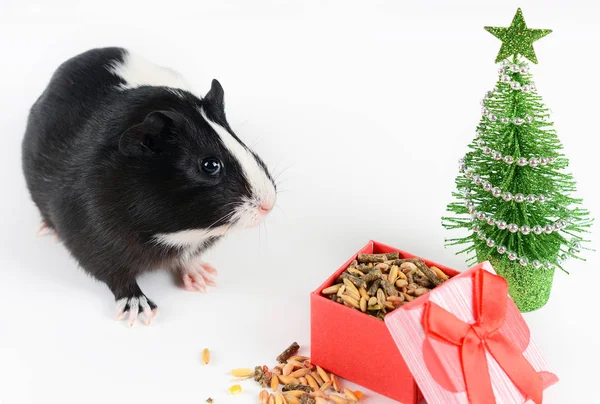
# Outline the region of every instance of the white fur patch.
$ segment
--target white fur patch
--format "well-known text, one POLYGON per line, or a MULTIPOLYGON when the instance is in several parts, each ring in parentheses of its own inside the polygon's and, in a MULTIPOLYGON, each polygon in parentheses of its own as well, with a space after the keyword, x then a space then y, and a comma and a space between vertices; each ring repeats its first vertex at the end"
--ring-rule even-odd
MULTIPOLYGON (((112 65, 109 70, 120 77, 126 82, 119 87, 125 89, 130 89, 142 86, 154 86, 167 87, 189 91, 191 91, 190 86, 182 76, 174 70, 157 65, 137 55, 133 54, 126 50, 123 56, 123 62, 117 62, 112 65)), ((174 90, 175 94, 181 96, 181 93, 174 90)))
POLYGON ((228 226, 223 225, 209 229, 203 229, 187 230, 171 233, 160 233, 155 236, 155 240, 159 243, 166 246, 184 249, 188 247, 196 247, 202 245, 210 238, 224 235, 228 231, 228 226))
POLYGON ((258 164, 253 154, 223 127, 212 121, 207 116, 202 108, 200 112, 202 116, 219 136, 224 145, 240 164, 247 181, 250 185, 252 192, 252 199, 244 202, 238 211, 247 210, 250 208, 258 209, 261 204, 266 205, 270 208, 274 206, 276 199, 276 191, 274 185, 267 175, 263 167, 258 164))

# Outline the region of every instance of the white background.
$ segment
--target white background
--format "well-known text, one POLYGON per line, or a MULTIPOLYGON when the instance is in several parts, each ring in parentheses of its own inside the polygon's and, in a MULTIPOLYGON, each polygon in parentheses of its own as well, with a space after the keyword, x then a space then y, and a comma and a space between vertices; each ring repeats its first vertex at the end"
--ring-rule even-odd
MULTIPOLYGON (((369 239, 375 239, 463 270, 464 259, 442 245, 446 233, 439 222, 453 189, 458 158, 464 153, 480 117, 479 100, 497 79, 494 61, 501 43, 482 26, 508 26, 519 5, 530 28, 551 28, 555 32, 534 44, 540 63, 532 69, 540 93, 550 108, 586 207, 600 215, 597 142, 599 10, 596 1, 464 1, 362 2, 168 1, 28 2, 0 0, 0 112, 2 197, 0 247, 0 400, 1 404, 144 402, 202 403, 210 395, 219 403, 255 403, 258 387, 247 381, 241 396, 227 396, 230 368, 274 363, 274 357, 294 339, 309 350, 309 292, 369 239), (216 77, 225 87, 228 115, 233 129, 261 155, 282 180, 278 206, 262 228, 230 235, 206 257, 220 270, 219 287, 207 295, 184 292, 167 273, 151 273, 139 279, 142 290, 159 304, 160 312, 151 328, 139 324, 132 329, 114 320, 114 302, 108 288, 86 276, 58 243, 35 237, 39 218, 27 194, 20 167, 20 144, 29 108, 43 89, 55 68, 64 60, 89 48, 112 45, 126 46, 160 64, 177 69, 203 94, 216 77), (210 366, 200 365, 200 351, 206 346, 214 352, 210 366)), ((561 382, 545 392, 546 403, 600 403, 597 392, 599 351, 598 320, 599 263, 597 253, 588 253, 588 263, 569 263, 570 276, 558 273, 550 302, 542 310, 524 315, 561 382)), ((389 403, 387 399, 369 393, 368 403, 389 403)))

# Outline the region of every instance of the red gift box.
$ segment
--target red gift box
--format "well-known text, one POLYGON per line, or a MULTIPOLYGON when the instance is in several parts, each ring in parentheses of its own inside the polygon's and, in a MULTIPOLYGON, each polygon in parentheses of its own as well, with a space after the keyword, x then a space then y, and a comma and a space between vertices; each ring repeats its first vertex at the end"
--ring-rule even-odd
POLYGON ((416 256, 372 240, 311 294, 311 356, 313 362, 348 380, 406 404, 416 404, 425 396, 429 404, 468 403, 524 403, 528 398, 539 404, 544 389, 559 380, 550 372, 541 352, 530 337, 529 329, 514 303, 508 297, 506 282, 495 274, 488 262, 477 265, 462 273, 430 261, 422 259, 429 266, 436 266, 452 278, 430 292, 386 315, 385 322, 335 302, 321 295, 321 291, 334 283, 337 278, 359 254, 399 252, 401 258, 411 258, 416 256))
MULTIPOLYGON (((311 295, 311 358, 313 362, 341 377, 363 386, 371 390, 406 404, 417 404, 421 398, 418 387, 384 322, 335 302, 321 295, 322 290, 332 285, 338 277, 359 254, 399 252, 401 258, 412 258, 417 256, 374 241, 371 241, 346 262, 317 289, 311 295)), ((429 266, 435 266, 451 277, 460 272, 424 259, 422 260, 429 266)))

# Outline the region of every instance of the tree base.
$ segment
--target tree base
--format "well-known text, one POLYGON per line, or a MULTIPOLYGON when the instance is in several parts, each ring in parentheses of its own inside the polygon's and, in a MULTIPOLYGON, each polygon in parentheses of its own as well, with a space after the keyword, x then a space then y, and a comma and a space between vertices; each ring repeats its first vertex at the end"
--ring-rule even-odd
POLYGON ((538 309, 544 306, 547 302, 549 298, 552 286, 553 278, 555 269, 535 269, 530 266, 524 267, 516 262, 507 262, 504 260, 499 260, 492 258, 488 258, 497 273, 506 279, 509 289, 509 294, 521 312, 530 312, 538 309))

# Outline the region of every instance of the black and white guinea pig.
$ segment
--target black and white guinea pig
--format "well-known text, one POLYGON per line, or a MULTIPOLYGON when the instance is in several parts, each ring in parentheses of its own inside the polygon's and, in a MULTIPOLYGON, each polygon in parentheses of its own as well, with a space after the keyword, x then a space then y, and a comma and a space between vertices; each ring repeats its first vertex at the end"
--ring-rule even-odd
POLYGON ((237 137, 226 120, 223 89, 216 79, 203 99, 192 94, 181 76, 172 70, 155 65, 121 48, 92 49, 68 60, 57 69, 46 89, 31 108, 22 147, 22 164, 29 191, 42 216, 42 232, 56 234, 84 270, 108 286, 115 296, 118 319, 128 312, 130 326, 141 312, 149 325, 157 305, 144 295, 135 279, 141 272, 157 268, 165 268, 181 273, 185 289, 205 291, 207 285, 213 285, 216 271, 201 260, 203 252, 230 231, 258 225, 275 205, 277 192, 274 181, 262 160, 237 137))

